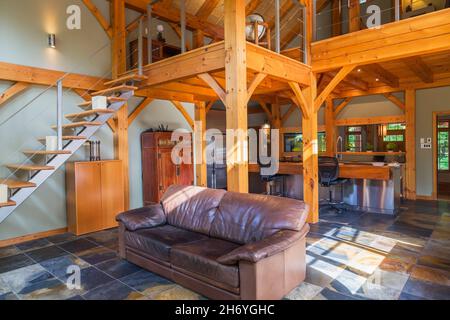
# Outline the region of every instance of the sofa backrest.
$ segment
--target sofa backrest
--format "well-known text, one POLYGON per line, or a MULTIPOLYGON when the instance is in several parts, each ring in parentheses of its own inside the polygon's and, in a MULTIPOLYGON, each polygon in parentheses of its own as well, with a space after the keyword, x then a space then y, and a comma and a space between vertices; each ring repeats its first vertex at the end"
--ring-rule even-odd
POLYGON ((173 185, 169 187, 161 199, 161 203, 169 224, 175 226, 185 229, 209 235, 210 229, 220 202, 226 191, 192 186, 173 185))
POLYGON ((210 232, 210 236, 242 244, 258 241, 272 235, 281 230, 290 230, 299 231, 305 224, 308 213, 305 203, 299 200, 265 195, 237 193, 233 192, 227 192, 222 199, 211 226, 210 232))

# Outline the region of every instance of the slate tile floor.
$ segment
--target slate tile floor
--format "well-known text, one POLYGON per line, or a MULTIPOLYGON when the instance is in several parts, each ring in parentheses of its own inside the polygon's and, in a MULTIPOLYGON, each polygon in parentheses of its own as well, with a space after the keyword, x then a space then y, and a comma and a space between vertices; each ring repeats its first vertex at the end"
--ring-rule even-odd
MULTIPOLYGON (((450 299, 450 202, 436 202, 413 201, 405 202, 399 215, 395 217, 356 212, 336 213, 332 211, 321 212, 320 223, 313 225, 307 239, 307 280, 289 293, 284 299, 344 300, 377 299, 403 299, 407 300, 428 299, 450 299)), ((0 299, 196 299, 205 299, 200 295, 117 257, 117 230, 113 229, 80 237, 64 234, 0 249, 0 299), (68 266, 78 265, 81 270, 81 289, 69 290, 66 285, 68 266)))

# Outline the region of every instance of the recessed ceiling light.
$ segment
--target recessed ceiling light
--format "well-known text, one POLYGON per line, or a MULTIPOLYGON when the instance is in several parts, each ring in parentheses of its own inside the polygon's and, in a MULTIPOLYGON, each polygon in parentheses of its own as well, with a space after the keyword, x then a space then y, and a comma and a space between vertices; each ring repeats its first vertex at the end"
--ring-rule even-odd
POLYGON ((357 72, 361 72, 361 69, 359 68, 358 67, 357 72))
POLYGON ((377 78, 374 80, 378 82, 379 80, 379 78, 377 78))

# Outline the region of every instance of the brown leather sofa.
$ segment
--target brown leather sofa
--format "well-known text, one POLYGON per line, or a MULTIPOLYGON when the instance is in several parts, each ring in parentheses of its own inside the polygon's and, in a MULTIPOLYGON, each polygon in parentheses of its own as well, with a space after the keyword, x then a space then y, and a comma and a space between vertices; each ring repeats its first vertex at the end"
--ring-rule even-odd
POLYGON ((285 198, 252 194, 244 194, 191 186, 171 186, 164 195, 160 203, 123 213, 117 216, 120 228, 119 235, 119 248, 120 256, 125 259, 213 299, 280 299, 303 281, 305 277, 305 238, 310 226, 306 223, 307 211, 305 205, 302 201, 285 198))

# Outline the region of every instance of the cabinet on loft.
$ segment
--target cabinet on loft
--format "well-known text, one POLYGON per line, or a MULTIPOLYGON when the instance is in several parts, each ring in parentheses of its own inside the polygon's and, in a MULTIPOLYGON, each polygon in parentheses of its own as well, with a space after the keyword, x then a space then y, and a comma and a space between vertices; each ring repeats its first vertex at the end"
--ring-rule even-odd
MULTIPOLYGON (((175 184, 192 185, 194 182, 193 165, 184 163, 176 164, 172 161, 172 151, 177 142, 171 140, 172 132, 144 132, 141 136, 142 158, 142 175, 143 197, 144 205, 148 205, 155 202, 159 202, 166 189, 171 185, 175 184)), ((186 133, 184 138, 192 141, 190 133, 186 133)), ((192 159, 192 151, 191 158, 192 159)))
POLYGON ((122 161, 118 160, 107 160, 105 161, 77 162, 71 162, 66 164, 67 215, 68 223, 68 231, 77 235, 83 234, 115 227, 118 225, 115 219, 116 215, 125 210, 124 203, 124 181, 122 172, 122 161))

